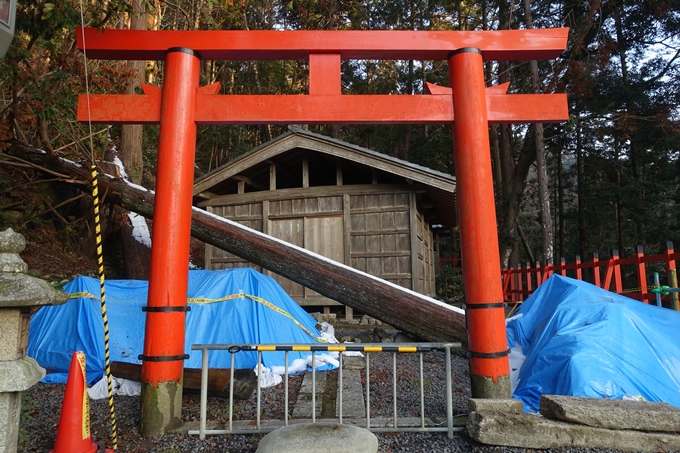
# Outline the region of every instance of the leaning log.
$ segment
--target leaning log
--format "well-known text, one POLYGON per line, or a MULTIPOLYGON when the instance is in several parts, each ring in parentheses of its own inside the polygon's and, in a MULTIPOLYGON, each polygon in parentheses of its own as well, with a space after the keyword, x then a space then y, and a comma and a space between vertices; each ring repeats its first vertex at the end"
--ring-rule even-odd
MULTIPOLYGON (((432 342, 467 341, 465 317, 462 311, 441 302, 370 275, 316 254, 197 208, 192 208, 192 237, 227 251, 311 289, 323 295, 371 316, 407 333, 432 342)), ((122 179, 99 175, 100 192, 107 202, 112 202, 148 218, 153 218, 154 194, 144 188, 128 183, 122 179)), ((10 153, 48 169, 87 181, 91 179, 89 168, 71 162, 51 159, 48 155, 21 142, 12 141, 10 153)))

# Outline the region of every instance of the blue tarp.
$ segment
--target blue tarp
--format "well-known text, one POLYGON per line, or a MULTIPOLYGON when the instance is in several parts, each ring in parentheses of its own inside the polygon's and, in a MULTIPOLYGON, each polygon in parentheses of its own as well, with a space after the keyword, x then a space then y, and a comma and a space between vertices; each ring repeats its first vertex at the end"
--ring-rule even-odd
MULTIPOLYGON (((201 352, 190 350, 192 344, 272 344, 315 343, 320 336, 314 319, 307 313, 271 278, 249 268, 219 271, 189 270, 188 304, 191 308, 186 317, 185 353, 191 356, 183 363, 186 368, 201 368, 201 352)), ((88 277, 78 277, 63 288, 73 296, 65 305, 44 307, 35 314, 30 322, 28 354, 50 373, 42 382, 61 383, 66 381, 72 353, 77 350, 85 351, 88 383, 98 381, 104 373, 104 347, 99 280, 88 277)), ((141 309, 147 303, 148 282, 131 280, 108 281, 105 284, 107 312, 110 332, 110 360, 141 364, 137 356, 143 353, 144 333, 146 314, 141 309)), ((254 368, 257 360, 257 352, 241 352, 235 355, 235 368, 254 368)), ((214 351, 210 354, 209 367, 230 368, 230 354, 226 351, 214 351)), ((263 366, 284 366, 284 352, 263 353, 263 366)), ((310 353, 289 352, 289 363, 310 353)))
POLYGON ((509 348, 520 346, 526 358, 519 372, 519 380, 513 396, 523 402, 527 411, 538 412, 541 394, 550 394, 613 399, 628 397, 641 397, 650 402, 664 402, 680 408, 680 347, 676 337, 680 331, 680 313, 640 302, 602 289, 588 283, 553 274, 535 293, 523 303, 517 314, 507 321, 507 335, 509 348))

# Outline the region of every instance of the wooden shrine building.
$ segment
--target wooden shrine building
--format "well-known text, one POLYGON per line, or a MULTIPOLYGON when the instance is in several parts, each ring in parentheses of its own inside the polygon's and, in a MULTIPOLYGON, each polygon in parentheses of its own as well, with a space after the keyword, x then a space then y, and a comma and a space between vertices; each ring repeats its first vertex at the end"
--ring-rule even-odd
MULTIPOLYGON (((435 255, 432 224, 456 227, 456 181, 452 176, 303 129, 290 127, 290 131, 255 149, 196 181, 193 188, 194 204, 213 213, 388 281, 430 296, 435 296, 435 255)), ((338 302, 211 245, 206 245, 205 268, 212 270, 250 266, 275 278, 294 300, 303 306, 323 306, 326 313, 338 302)), ((352 308, 346 307, 345 316, 352 317, 352 308)))

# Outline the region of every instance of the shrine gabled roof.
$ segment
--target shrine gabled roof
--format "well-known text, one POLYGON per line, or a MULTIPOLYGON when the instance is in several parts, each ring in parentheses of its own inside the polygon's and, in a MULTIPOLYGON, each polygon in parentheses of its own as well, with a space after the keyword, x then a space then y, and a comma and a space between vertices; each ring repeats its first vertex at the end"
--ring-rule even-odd
MULTIPOLYGON (((301 167, 293 163, 300 160, 302 155, 317 156, 317 163, 336 161, 342 161, 343 170, 346 174, 344 184, 351 185, 351 175, 374 169, 382 175, 379 179, 380 183, 417 185, 424 192, 436 215, 436 222, 452 227, 457 226, 456 201, 456 181, 454 176, 434 170, 337 139, 292 126, 289 131, 216 169, 195 181, 193 189, 194 200, 204 200, 223 195, 236 194, 235 188, 238 181, 245 181, 250 191, 269 190, 269 165, 273 163, 281 170, 277 172, 277 188, 287 187, 284 178, 297 175, 301 167)), ((317 181, 320 177, 320 171, 315 171, 310 162, 310 177, 316 175, 317 181)), ((328 185, 336 185, 334 179, 321 184, 328 185)))

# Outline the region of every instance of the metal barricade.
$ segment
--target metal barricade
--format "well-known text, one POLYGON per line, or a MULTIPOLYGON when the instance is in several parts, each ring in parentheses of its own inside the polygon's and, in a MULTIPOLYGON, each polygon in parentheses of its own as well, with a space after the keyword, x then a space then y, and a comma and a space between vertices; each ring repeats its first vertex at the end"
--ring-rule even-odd
MULTIPOLYGON (((202 440, 207 435, 269 433, 280 426, 262 427, 261 417, 261 390, 258 376, 255 429, 235 429, 233 425, 234 390, 234 379, 230 379, 229 390, 229 420, 227 429, 207 429, 208 360, 210 351, 227 351, 231 354, 230 369, 233 378, 235 369, 235 353, 257 351, 257 363, 262 363, 262 354, 268 352, 285 351, 284 394, 284 419, 281 426, 289 426, 289 352, 312 352, 311 364, 316 364, 316 352, 339 352, 337 408, 338 419, 324 419, 324 422, 345 423, 347 419, 343 420, 343 352, 360 352, 365 354, 365 390, 366 429, 375 432, 447 432, 449 438, 453 438, 453 433, 465 429, 461 427, 453 427, 451 363, 451 350, 462 347, 460 343, 420 343, 395 345, 375 344, 315 344, 264 344, 236 345, 214 344, 193 344, 191 350, 202 350, 202 377, 200 397, 200 422, 198 430, 188 430, 189 435, 198 435, 202 440), (393 413, 391 426, 371 426, 370 391, 370 357, 371 353, 393 353, 393 413), (420 426, 402 426, 398 425, 397 404, 397 353, 419 353, 420 412, 420 426), (423 372, 423 352, 443 351, 445 355, 445 370, 446 426, 426 426, 424 377, 423 372)), ((316 424, 316 367, 312 365, 312 407, 311 422, 316 424)))

